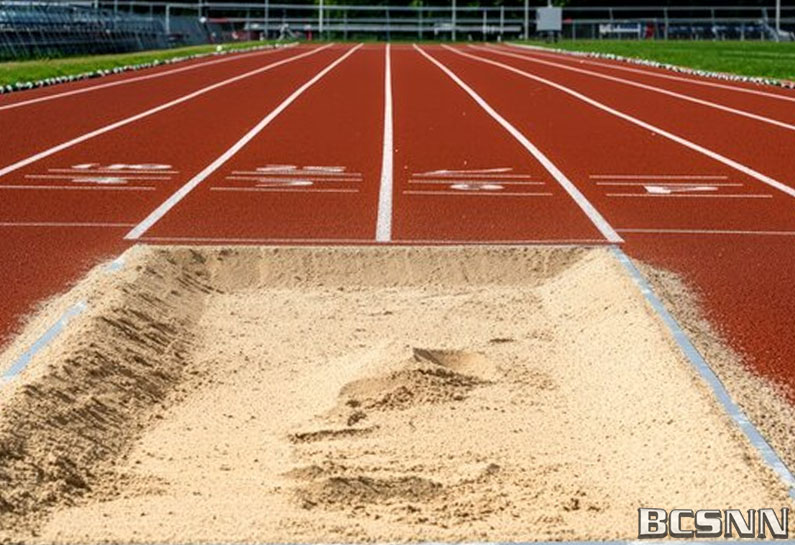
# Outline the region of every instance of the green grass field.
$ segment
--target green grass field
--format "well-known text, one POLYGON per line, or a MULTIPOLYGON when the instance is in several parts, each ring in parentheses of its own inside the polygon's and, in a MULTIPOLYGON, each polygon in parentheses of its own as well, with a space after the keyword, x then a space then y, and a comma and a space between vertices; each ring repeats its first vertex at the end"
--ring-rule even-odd
MULTIPOLYGON (((145 63, 154 61, 210 52, 216 50, 216 45, 203 45, 197 46, 122 54, 29 60, 0 63, 0 86, 20 82, 33 81, 51 77, 74 75, 101 69, 110 69, 121 66, 145 63)), ((226 50, 233 50, 272 43, 256 41, 227 44, 221 46, 226 50)))
POLYGON ((570 50, 617 54, 622 56, 646 59, 704 70, 724 72, 750 76, 770 77, 795 81, 795 43, 753 42, 726 41, 722 42, 701 41, 640 41, 618 40, 565 40, 554 44, 539 42, 526 42, 531 44, 570 50))

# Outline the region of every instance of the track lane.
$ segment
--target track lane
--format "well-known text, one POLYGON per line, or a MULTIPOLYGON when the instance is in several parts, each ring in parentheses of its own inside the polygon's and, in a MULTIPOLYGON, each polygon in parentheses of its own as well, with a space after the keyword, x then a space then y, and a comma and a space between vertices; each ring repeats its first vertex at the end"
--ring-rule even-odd
POLYGON ((141 237, 145 241, 225 242, 296 243, 317 241, 374 242, 381 162, 384 101, 384 46, 366 46, 352 54, 302 95, 264 130, 204 181, 141 237), (233 219, 218 211, 234 211, 233 219))
MULTIPOLYGON (((396 47, 394 52, 395 134, 395 210, 393 234, 395 241, 451 242, 462 241, 487 242, 536 241, 541 242, 606 241, 600 232, 544 167, 450 78, 417 51, 407 47, 396 47)), ((422 48, 434 55, 439 48, 422 48)))
POLYGON ((562 55, 552 56, 523 51, 518 51, 514 48, 470 45, 473 50, 495 53, 504 58, 514 58, 524 60, 532 65, 549 66, 568 71, 584 74, 599 80, 618 82, 626 86, 638 88, 673 97, 677 99, 699 103, 705 107, 719 109, 741 116, 747 116, 772 125, 780 124, 791 130, 795 130, 795 93, 793 93, 793 102, 777 100, 724 90, 708 89, 706 93, 701 87, 674 82, 667 82, 662 85, 658 81, 644 75, 628 74, 600 66, 594 67, 562 55))
POLYGON ((0 343, 16 328, 22 315, 37 302, 62 290, 98 261, 118 253, 131 244, 123 240, 124 234, 158 204, 235 141, 263 115, 339 55, 343 48, 330 48, 314 55, 247 79, 61 152, 0 178, 0 255, 13 256, 0 262, 0 283, 14 286, 13 296, 0 309, 0 343), (112 165, 128 165, 122 169, 113 170, 112 165), (18 186, 33 187, 37 189, 22 189, 18 186), (87 169, 74 168, 91 164, 87 169))
POLYGON ((478 50, 476 56, 498 62, 549 80, 585 95, 610 107, 726 156, 794 188, 795 181, 792 177, 792 162, 788 159, 795 146, 795 131, 782 128, 650 91, 565 70, 533 63, 523 60, 478 50))
POLYGON ((211 55, 195 59, 185 60, 174 63, 166 63, 137 70, 132 70, 99 77, 78 80, 6 94, 0 95, 0 111, 10 110, 80 94, 88 93, 152 79, 157 79, 178 73, 211 67, 216 65, 236 62, 243 59, 265 55, 284 48, 278 47, 240 53, 230 53, 222 55, 211 55))
POLYGON ((795 237, 745 234, 624 234, 627 240, 624 250, 633 257, 652 265, 676 272, 695 291, 702 309, 715 328, 756 372, 782 386, 782 393, 795 404, 795 369, 792 362, 795 349, 792 333, 795 329, 795 297, 788 287, 795 285, 795 237))
POLYGON ((744 234, 720 235, 717 230, 795 232, 793 198, 672 141, 624 121, 556 89, 505 70, 445 51, 438 56, 516 125, 534 136, 555 161, 566 165, 571 178, 626 240, 625 250, 635 259, 663 266, 681 275, 697 293, 702 294, 711 319, 752 367, 789 389, 795 389, 795 370, 792 365, 793 346, 789 336, 782 336, 783 327, 792 328, 795 293, 780 288, 791 275, 791 237, 744 234), (663 229, 688 229, 702 232, 698 234, 655 233, 663 229), (646 186, 671 189, 670 195, 650 191, 646 186), (742 197, 692 196, 700 194, 736 194, 742 197), (712 184, 713 191, 691 190, 712 184), (610 195, 619 192, 638 196, 618 197, 610 195), (768 193, 772 196, 760 198, 744 196, 768 193), (606 186, 603 181, 633 185, 606 186))
POLYGON ((124 228, 94 228, 90 227, 67 229, 60 227, 37 227, 34 232, 29 228, 16 228, 0 227, 0 254, 3 258, 0 268, 0 283, 3 287, 3 301, 0 307, 0 349, 18 331, 28 313, 33 313, 42 301, 64 290, 83 275, 94 265, 106 258, 120 254, 130 245, 122 239, 124 228))
POLYGON ((539 143, 555 163, 566 165, 571 178, 591 201, 609 202, 611 213, 607 219, 617 228, 640 228, 651 224, 664 228, 699 228, 705 225, 722 229, 791 229, 795 216, 790 212, 794 199, 708 157, 600 110, 545 84, 530 80, 512 72, 443 50, 439 54, 444 63, 461 73, 497 109, 539 143), (683 190, 707 185, 710 189, 683 190), (655 192, 655 187, 664 187, 664 192, 655 192))
POLYGON ((218 64, 205 68, 182 72, 156 79, 150 79, 115 87, 105 88, 93 92, 74 95, 11 110, 0 110, 0 168, 55 145, 120 120, 158 106, 197 90, 276 62, 305 52, 309 49, 303 47, 269 51, 260 55, 242 58, 233 62, 218 64))

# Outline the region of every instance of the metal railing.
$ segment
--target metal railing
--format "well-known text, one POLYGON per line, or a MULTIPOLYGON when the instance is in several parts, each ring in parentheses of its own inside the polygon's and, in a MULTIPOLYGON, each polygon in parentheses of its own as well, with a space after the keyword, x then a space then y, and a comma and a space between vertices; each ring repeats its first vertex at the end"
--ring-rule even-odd
MULTIPOLYGON (((167 27, 176 13, 200 18, 220 40, 276 37, 286 29, 309 38, 339 39, 344 38, 488 40, 527 38, 535 36, 535 5, 526 2, 524 7, 483 7, 457 6, 454 0, 448 6, 372 6, 324 4, 322 0, 315 4, 279 4, 264 0, 260 2, 217 3, 200 0, 196 3, 159 1, 113 0, 98 0, 98 4, 107 9, 162 17, 167 27)), ((780 9, 781 34, 775 31, 776 9, 772 2, 769 7, 718 6, 656 7, 563 7, 563 38, 741 39, 774 40, 788 37, 795 28, 795 6, 786 6, 780 9)))
MULTIPOLYGON (((40 1, 0 0, 0 59, 122 52, 198 43, 264 39, 288 35, 312 39, 508 40, 535 36, 535 6, 525 3, 524 7, 485 7, 457 6, 455 0, 446 6, 360 6, 317 4, 279 4, 264 0, 254 3, 181 2, 130 0, 68 0, 40 1)), ((781 33, 775 30, 776 8, 768 7, 714 6, 706 7, 585 7, 563 8, 562 38, 621 39, 776 40, 791 38, 795 27, 795 7, 787 6, 780 10, 781 33)))

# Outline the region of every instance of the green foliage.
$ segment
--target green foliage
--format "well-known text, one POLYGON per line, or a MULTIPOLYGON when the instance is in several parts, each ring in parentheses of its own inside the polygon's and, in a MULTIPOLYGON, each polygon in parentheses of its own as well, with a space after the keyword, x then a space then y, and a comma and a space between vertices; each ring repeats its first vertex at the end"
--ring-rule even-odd
MULTIPOLYGON (((102 69, 111 69, 128 65, 138 64, 210 52, 216 49, 217 45, 203 45, 198 46, 123 54, 45 59, 0 63, 0 85, 13 84, 19 82, 33 81, 52 77, 74 75, 102 69)), ((231 50, 266 44, 269 42, 240 42, 221 46, 227 50, 231 50)))

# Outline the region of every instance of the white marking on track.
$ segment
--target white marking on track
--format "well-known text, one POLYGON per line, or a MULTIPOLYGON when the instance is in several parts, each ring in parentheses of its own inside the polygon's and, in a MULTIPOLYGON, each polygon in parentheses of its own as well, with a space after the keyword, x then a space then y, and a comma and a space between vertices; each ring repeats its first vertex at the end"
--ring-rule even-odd
POLYGON ((71 166, 72 170, 86 171, 91 171, 104 170, 116 172, 128 171, 131 172, 160 172, 171 169, 171 165, 165 164, 148 163, 136 164, 118 163, 103 165, 95 163, 85 163, 71 166))
POLYGON ((305 170, 319 173, 338 174, 344 173, 346 169, 344 166, 313 166, 309 165, 304 167, 305 170))
POLYGON ((448 239, 443 240, 437 239, 404 239, 392 241, 401 244, 421 244, 446 245, 485 245, 489 244, 512 245, 517 245, 540 244, 554 246, 567 247, 574 246, 579 247, 583 245, 605 246, 607 241, 603 239, 481 239, 483 240, 471 239, 462 240, 448 239))
POLYGON ((695 234, 699 235, 704 234, 727 235, 754 235, 777 236, 795 236, 795 231, 759 230, 731 230, 709 229, 665 229, 643 228, 627 228, 625 229, 616 229, 620 232, 644 234, 642 233, 653 234, 695 234))
POLYGON ((409 195, 442 195, 467 197, 471 196, 496 197, 548 197, 553 196, 553 193, 545 192, 507 192, 495 190, 486 191, 466 190, 455 190, 447 191, 443 190, 437 191, 409 190, 405 190, 402 194, 409 195))
POLYGON ((493 48, 486 48, 475 46, 469 46, 480 51, 493 52, 497 54, 557 68, 584 74, 591 76, 650 91, 726 112, 772 125, 788 130, 795 131, 795 125, 791 124, 743 110, 738 109, 669 90, 660 88, 634 81, 624 79, 593 71, 530 57, 505 51, 500 51, 493 48))
POLYGON ((0 185, 0 190, 12 189, 17 190, 97 190, 101 191, 105 190, 128 191, 154 191, 158 188, 151 186, 133 186, 111 185, 95 185, 87 186, 71 185, 67 186, 59 185, 0 185))
POLYGON ((289 238, 267 237, 208 237, 186 236, 142 236, 139 240, 146 242, 150 241, 155 242, 181 241, 203 243, 241 243, 256 244, 279 243, 313 243, 318 244, 341 243, 364 244, 372 244, 372 238, 363 239, 341 238, 337 239, 333 238, 289 238))
POLYGON ((325 46, 269 64, 265 66, 202 88, 183 96, 137 114, 94 130, 9 165, 0 169, 0 177, 54 154, 101 135, 117 129, 139 120, 150 116, 219 88, 241 80, 267 71, 316 53, 334 45, 330 43, 325 46))
POLYGON ((536 181, 524 181, 504 180, 500 179, 496 180, 465 179, 455 178, 445 180, 443 179, 413 179, 409 180, 409 184, 445 184, 449 185, 456 182, 474 184, 487 184, 496 183, 500 185, 517 185, 521 186, 534 185, 539 186, 546 185, 546 182, 536 181))
POLYGON ((443 176, 448 175, 452 176, 465 175, 482 175, 506 173, 510 172, 513 168, 509 167, 497 167, 495 168, 467 169, 442 169, 419 173, 415 174, 418 176, 443 176))
POLYGON ((449 189, 464 191, 499 191, 505 188, 503 185, 492 183, 483 183, 474 182, 470 183, 454 183, 449 185, 449 189))
POLYGON ((308 176, 294 177, 254 176, 256 175, 236 175, 232 176, 227 176, 226 179, 230 180, 253 181, 281 182, 300 181, 308 180, 313 182, 332 183, 357 183, 362 181, 362 177, 312 177, 308 176))
POLYGON ((702 186, 692 185, 681 185, 677 186, 669 185, 649 185, 651 184, 642 186, 648 193, 655 194, 691 193, 692 192, 710 192, 719 191, 718 187, 714 186, 700 185, 702 186))
POLYGON ((364 44, 359 44, 338 58, 297 89, 232 146, 196 175, 153 211, 139 224, 124 237, 128 240, 134 240, 140 237, 157 222, 197 186, 224 164, 254 138, 279 115, 307 90, 323 77, 360 48, 364 44))
MULTIPOLYGON (((355 244, 372 245, 374 239, 297 238, 233 237, 159 236, 142 236, 139 240, 143 242, 162 242, 177 241, 201 243, 238 243, 247 244, 290 243, 323 244, 346 243, 355 244)), ((602 239, 497 239, 471 240, 428 239, 396 239, 391 242, 398 244, 430 244, 443 246, 464 244, 469 245, 481 245, 492 244, 515 245, 540 244, 564 247, 587 245, 604 246, 606 241, 602 239)))
POLYGON ((606 220, 558 167, 553 163, 533 144, 519 131, 495 110, 470 87, 448 68, 415 44, 414 48, 427 59, 439 68, 468 94, 483 109, 508 132, 528 151, 534 156, 555 179, 587 216, 609 243, 619 243, 624 241, 606 220))
MULTIPOLYGON (((645 186, 649 185, 649 181, 638 182, 640 181, 612 181, 608 182, 596 182, 595 186, 615 186, 626 187, 645 186)), ((746 184, 740 183, 725 183, 709 182, 709 187, 742 187, 746 184)), ((694 187, 694 182, 665 182, 665 187, 694 187)))
POLYGON ((317 188, 307 187, 264 187, 260 186, 256 187, 239 187, 218 186, 210 188, 211 191, 248 192, 289 192, 312 193, 356 193, 360 191, 357 189, 317 188))
MULTIPOLYGON (((771 93, 749 88, 718 83, 701 79, 690 78, 661 73, 656 71, 634 68, 607 63, 588 60, 578 56, 576 62, 585 63, 611 69, 637 73, 647 76, 656 77, 689 83, 698 85, 707 86, 762 96, 787 101, 795 102, 795 98, 781 94, 771 93)), ((557 58, 564 57, 564 55, 545 51, 543 53, 534 46, 509 43, 510 47, 515 47, 532 50, 540 55, 557 58)))
POLYGON ((139 170, 95 169, 88 171, 84 169, 64 168, 51 168, 46 171, 53 173, 82 174, 86 174, 87 172, 101 174, 136 175, 159 174, 177 174, 181 171, 171 170, 139 170))
POLYGON ((291 176, 310 177, 327 177, 331 178, 342 177, 362 177, 362 173, 348 172, 345 166, 307 166, 301 167, 297 165, 268 165, 264 167, 258 167, 254 170, 236 170, 231 172, 234 174, 246 174, 262 176, 267 175, 291 176))
POLYGON ((129 227, 135 225, 134 223, 119 223, 87 222, 0 222, 0 227, 112 227, 129 227))
POLYGON ((58 180, 67 179, 74 182, 105 183, 125 183, 128 181, 161 181, 170 180, 171 176, 131 176, 119 175, 115 176, 109 175, 89 175, 82 173, 83 174, 63 175, 42 175, 30 174, 23 176, 28 179, 54 179, 58 180))
POLYGON ((653 174, 595 174, 593 175, 589 175, 589 178, 596 179, 627 179, 631 180, 668 179, 697 180, 719 180, 728 179, 728 176, 722 175, 708 175, 664 174, 655 175, 653 174))
POLYGON ((250 182, 257 182, 254 187, 302 187, 313 186, 314 182, 311 180, 300 179, 296 178, 290 179, 275 179, 251 178, 231 177, 227 177, 226 180, 238 180, 250 182))
POLYGON ((771 198, 774 196, 770 194, 720 194, 692 193, 607 193, 606 197, 633 198, 637 197, 644 198, 725 198, 748 199, 771 198))
POLYGON ((471 178, 495 180, 508 180, 512 179, 519 180, 528 180, 534 177, 530 175, 512 174, 475 174, 471 173, 449 174, 416 173, 415 173, 413 176, 419 178, 429 177, 434 178, 461 179, 471 178))
POLYGON ((666 138, 715 160, 756 179, 790 196, 795 198, 795 189, 749 167, 702 146, 654 125, 617 110, 574 90, 557 83, 499 62, 461 52, 443 44, 442 47, 458 55, 491 65, 496 66, 559 90, 588 104, 638 126, 652 133, 666 138))
POLYGON ((12 109, 61 98, 85 93, 111 87, 114 87, 140 81, 158 78, 173 74, 231 61, 252 56, 272 53, 279 50, 272 50, 256 52, 249 54, 240 54, 236 56, 223 59, 202 62, 166 71, 105 83, 95 85, 61 93, 54 94, 0 106, 0 111, 12 109))
POLYGON ((375 237, 376 242, 390 242, 392 235, 393 181, 393 155, 394 151, 393 138, 393 110, 390 44, 387 43, 385 49, 384 103, 383 136, 382 159, 375 237))

